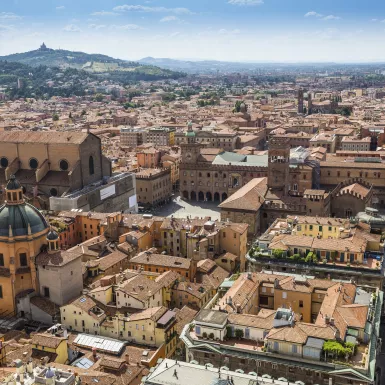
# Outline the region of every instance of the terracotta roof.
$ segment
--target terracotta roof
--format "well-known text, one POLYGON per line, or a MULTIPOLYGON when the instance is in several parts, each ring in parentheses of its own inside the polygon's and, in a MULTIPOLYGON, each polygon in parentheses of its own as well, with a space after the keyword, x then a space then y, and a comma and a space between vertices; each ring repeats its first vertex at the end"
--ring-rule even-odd
POLYGON ((253 327, 262 329, 266 329, 270 330, 273 326, 273 322, 276 312, 275 310, 265 310, 261 311, 256 315, 249 314, 245 314, 229 313, 228 318, 228 322, 231 324, 240 325, 248 327, 253 327))
POLYGON ((69 144, 81 144, 89 135, 88 133, 78 132, 72 132, 52 131, 48 132, 38 131, 0 131, 0 142, 27 143, 38 143, 69 144))
POLYGON ((186 258, 177 257, 161 254, 155 254, 143 252, 134 257, 130 261, 131 264, 151 265, 155 266, 168 267, 180 268, 185 270, 189 269, 191 264, 191 260, 186 258))
POLYGON ((209 259, 206 259, 198 261, 197 265, 197 269, 202 272, 206 273, 213 269, 216 265, 216 264, 213 260, 209 259))
POLYGON ((370 190, 364 186, 358 183, 354 183, 352 184, 344 187, 339 191, 337 195, 341 195, 347 193, 354 195, 359 195, 361 199, 366 197, 369 194, 370 190))
POLYGON ((181 278, 180 274, 174 271, 167 271, 155 278, 155 282, 162 286, 163 287, 168 287, 177 280, 181 278))
POLYGON ((102 311, 101 313, 96 314, 92 311, 95 307, 100 308, 100 304, 94 301, 93 299, 86 295, 83 295, 68 303, 67 306, 69 305, 73 305, 87 313, 93 318, 99 321, 99 322, 105 319, 106 318, 106 314, 102 311))
POLYGON ((77 250, 69 250, 65 251, 60 249, 58 252, 50 254, 47 252, 43 252, 39 254, 36 258, 36 263, 41 266, 47 265, 52 266, 63 266, 81 257, 82 253, 77 250))
POLYGON ((66 338, 61 337, 57 337, 53 335, 49 334, 38 333, 38 334, 33 334, 31 343, 49 348, 56 349, 62 342, 66 340, 66 338))
POLYGON ((310 337, 324 339, 326 340, 335 338, 335 330, 330 326, 320 326, 312 324, 306 323, 297 322, 292 326, 288 326, 279 328, 275 328, 271 329, 269 333, 266 337, 268 339, 290 342, 300 344, 305 344, 309 336, 310 337))
POLYGON ((239 189, 223 202, 218 206, 222 209, 240 209, 250 211, 258 211, 265 200, 264 197, 267 191, 267 178, 254 178, 244 186, 239 189))
POLYGON ((118 250, 117 250, 112 253, 98 260, 99 264, 99 269, 104 271, 116 264, 125 260, 129 261, 129 256, 126 254, 118 250))
POLYGON ((185 292, 199 299, 203 298, 207 293, 208 289, 211 289, 211 287, 208 288, 201 284, 183 281, 178 283, 173 287, 173 291, 180 292, 185 292))
POLYGON ((99 364, 99 365, 108 369, 118 370, 119 369, 126 363, 125 359, 113 358, 114 357, 104 356, 100 359, 99 364))
POLYGON ((359 305, 353 305, 356 292, 356 285, 347 283, 338 283, 328 289, 326 295, 323 300, 318 316, 315 323, 317 325, 324 325, 334 319, 334 325, 340 332, 341 338, 344 339, 349 326, 363 328, 365 325, 368 308, 367 306, 359 305))
POLYGON ((60 313, 60 307, 56 305, 51 301, 47 298, 39 296, 35 296, 30 299, 30 303, 32 304, 44 312, 52 316, 54 316, 59 313, 60 313))
POLYGON ((141 274, 139 274, 118 285, 119 286, 118 290, 131 296, 142 302, 146 301, 150 297, 151 297, 161 289, 162 285, 148 278, 141 274))
POLYGON ((181 309, 176 308, 172 310, 176 313, 176 321, 177 319, 176 330, 178 334, 179 336, 186 324, 190 323, 194 318, 198 312, 198 311, 187 306, 185 306, 181 309))
POLYGON ((207 287, 211 286, 212 287, 217 290, 220 285, 221 285, 225 278, 229 277, 229 272, 217 265, 214 268, 207 273, 202 273, 198 272, 196 275, 197 282, 198 282, 207 287))
POLYGON ((249 279, 247 274, 243 274, 236 280, 232 286, 222 298, 218 303, 218 306, 223 309, 227 309, 231 312, 233 312, 235 306, 240 306, 242 310, 252 297, 254 292, 259 288, 258 274, 253 273, 249 279), (229 306, 227 302, 231 296, 232 303, 234 307, 229 306))
POLYGON ((155 307, 146 309, 130 315, 129 320, 131 321, 135 321, 149 319, 153 320, 155 322, 160 318, 167 312, 167 308, 163 306, 159 307, 155 307))

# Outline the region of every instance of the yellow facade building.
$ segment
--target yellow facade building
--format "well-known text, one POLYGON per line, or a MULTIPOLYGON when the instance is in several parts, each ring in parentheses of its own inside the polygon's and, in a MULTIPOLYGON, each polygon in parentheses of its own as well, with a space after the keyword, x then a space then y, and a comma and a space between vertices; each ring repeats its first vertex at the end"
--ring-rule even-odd
POLYGON ((68 349, 67 338, 62 337, 58 337, 47 333, 40 333, 33 335, 31 343, 33 351, 32 355, 37 354, 43 354, 49 357, 51 362, 62 364, 66 364, 68 361, 68 349))
POLYGON ((11 315, 17 313, 17 298, 34 291, 38 292, 38 286, 35 262, 36 256, 40 253, 42 246, 47 244, 46 236, 49 230, 49 227, 46 221, 39 211, 33 206, 24 202, 22 186, 12 175, 5 189, 5 195, 6 199, 4 205, 0 207, 0 313, 11 315))

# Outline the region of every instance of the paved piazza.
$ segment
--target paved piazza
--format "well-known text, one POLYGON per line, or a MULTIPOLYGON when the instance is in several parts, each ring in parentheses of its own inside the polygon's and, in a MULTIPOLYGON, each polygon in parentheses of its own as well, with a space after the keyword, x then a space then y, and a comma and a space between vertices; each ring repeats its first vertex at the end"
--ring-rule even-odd
POLYGON ((220 210, 217 206, 217 203, 211 202, 198 202, 186 201, 177 196, 168 204, 152 212, 155 215, 168 217, 172 215, 176 218, 187 218, 188 216, 195 217, 201 217, 210 216, 212 220, 220 219, 220 210))

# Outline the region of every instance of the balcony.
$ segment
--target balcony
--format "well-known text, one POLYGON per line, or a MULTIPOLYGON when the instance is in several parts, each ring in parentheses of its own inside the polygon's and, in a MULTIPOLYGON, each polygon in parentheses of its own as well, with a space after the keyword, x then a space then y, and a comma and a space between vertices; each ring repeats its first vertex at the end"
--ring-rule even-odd
POLYGON ((31 268, 28 266, 22 266, 24 267, 20 267, 16 269, 16 274, 26 274, 31 272, 31 268))
POLYGON ((0 268, 0 277, 10 277, 11 275, 10 270, 9 268, 1 267, 0 268))

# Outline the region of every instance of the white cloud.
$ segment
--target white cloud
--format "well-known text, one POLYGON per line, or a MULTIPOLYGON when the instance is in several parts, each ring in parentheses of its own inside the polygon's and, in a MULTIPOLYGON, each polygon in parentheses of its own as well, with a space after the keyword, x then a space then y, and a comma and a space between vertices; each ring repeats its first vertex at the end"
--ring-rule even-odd
POLYGON ((124 25, 112 25, 111 28, 122 30, 137 30, 142 29, 139 25, 133 24, 128 24, 124 25))
POLYGON ((380 21, 383 23, 385 23, 385 19, 384 19, 380 21))
POLYGON ((309 11, 311 12, 308 12, 303 16, 307 17, 311 17, 313 16, 318 17, 322 17, 323 15, 314 11, 309 11))
POLYGON ((65 8, 65 6, 58 6, 57 5, 56 10, 64 10, 65 8))
POLYGON ((333 15, 329 15, 325 17, 322 19, 327 21, 331 20, 340 20, 341 18, 341 17, 333 15))
POLYGON ((22 17, 11 12, 0 12, 0 19, 7 20, 17 20, 22 19, 22 17))
POLYGON ((82 32, 82 30, 77 26, 73 24, 70 24, 66 26, 63 29, 63 31, 68 32, 82 32))
POLYGON ((170 34, 171 39, 173 37, 175 37, 181 34, 180 33, 178 30, 178 32, 174 32, 170 34))
POLYGON ((143 12, 168 12, 178 14, 193 14, 193 12, 186 8, 176 8, 156 7, 152 7, 140 5, 120 5, 122 6, 117 6, 113 8, 113 11, 120 12, 132 11, 143 12))
POLYGON ((179 19, 178 17, 174 16, 167 16, 163 18, 159 21, 161 22, 165 22, 178 21, 179 19))
POLYGON ((1 25, 0 23, 0 32, 11 31, 15 29, 16 28, 12 25, 1 25))
POLYGON ((107 11, 101 10, 103 11, 98 11, 91 13, 91 16, 115 16, 119 15, 119 14, 115 12, 107 11))
POLYGON ((244 6, 252 6, 264 4, 264 1, 262 0, 228 0, 228 3, 233 5, 244 6))
POLYGON ((92 29, 98 30, 106 27, 106 25, 90 24, 87 26, 92 29))
POLYGON ((339 37, 340 33, 340 30, 336 28, 326 28, 326 29, 314 32, 313 35, 322 40, 335 40, 339 37))
POLYGON ((377 22, 379 20, 377 19, 371 19, 372 22, 377 22))
POLYGON ((241 31, 238 29, 228 30, 223 28, 218 31, 219 34, 224 35, 235 35, 240 33, 241 31))

